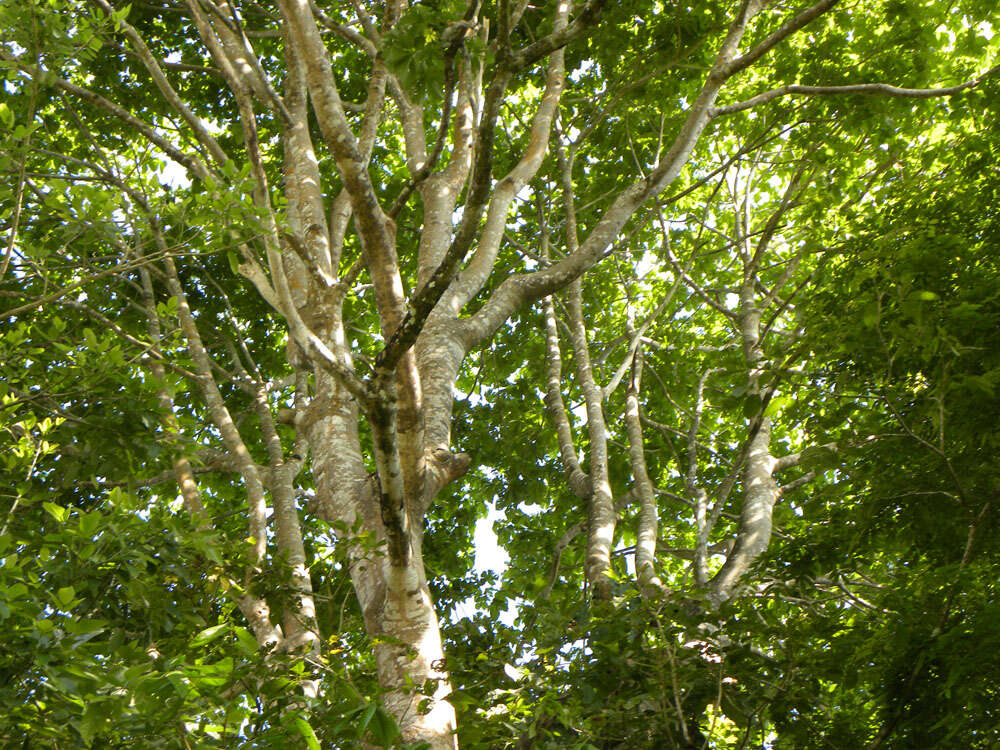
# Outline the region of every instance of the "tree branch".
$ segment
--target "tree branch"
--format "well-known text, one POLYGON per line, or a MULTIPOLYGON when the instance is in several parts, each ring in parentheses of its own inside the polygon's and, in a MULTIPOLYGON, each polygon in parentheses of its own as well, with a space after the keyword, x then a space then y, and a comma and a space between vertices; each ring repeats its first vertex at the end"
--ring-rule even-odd
MULTIPOLYGON (((46 71, 47 80, 51 80, 52 84, 68 93, 93 105, 118 119, 135 130, 161 150, 167 156, 184 167, 192 174, 201 179, 205 179, 211 172, 199 158, 184 152, 149 125, 126 110, 92 91, 77 86, 46 71)), ((42 75, 42 69, 24 62, 0 48, 0 59, 13 63, 21 70, 33 76, 42 75)))
POLYGON ((710 114, 713 118, 746 110, 787 95, 815 96, 834 95, 878 95, 902 98, 916 98, 921 99, 948 96, 960 93, 976 87, 984 80, 1000 72, 1000 66, 995 66, 986 72, 960 85, 944 88, 919 89, 905 88, 883 83, 870 83, 830 86, 788 85, 762 93, 744 101, 713 108, 710 114))
POLYGON ((827 12, 838 4, 839 0, 819 0, 821 1, 801 12, 778 29, 749 51, 729 63, 726 68, 726 74, 730 76, 747 68, 759 60, 784 40, 827 12))
POLYGON ((600 260, 636 210, 652 197, 663 191, 680 173, 710 119, 710 110, 728 77, 727 66, 734 59, 748 23, 760 10, 762 0, 748 0, 742 6, 727 33, 701 91, 669 150, 647 177, 636 182, 620 193, 576 252, 571 253, 549 268, 528 274, 511 276, 503 282, 476 314, 463 322, 463 336, 470 348, 492 335, 513 312, 525 303, 536 300, 567 284, 600 260))

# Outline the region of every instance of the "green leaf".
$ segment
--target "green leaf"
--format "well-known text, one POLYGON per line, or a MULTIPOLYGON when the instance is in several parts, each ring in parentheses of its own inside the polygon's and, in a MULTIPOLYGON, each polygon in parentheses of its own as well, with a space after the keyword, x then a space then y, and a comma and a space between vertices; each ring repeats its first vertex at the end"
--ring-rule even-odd
POLYGON ((120 9, 112 11, 111 16, 115 24, 116 31, 121 29, 122 22, 126 19, 130 12, 131 8, 131 4, 127 4, 120 9))
POLYGON ((51 502, 47 501, 43 503, 43 507, 57 522, 62 523, 66 520, 69 514, 69 509, 63 507, 51 502))
POLYGON ((300 716, 295 716, 294 723, 297 729, 304 739, 309 750, 317 750, 321 747, 317 736, 310 724, 306 720, 300 716))
POLYGON ((81 515, 79 521, 79 527, 82 534, 90 536, 98 529, 104 516, 98 511, 91 511, 91 512, 81 515))
POLYGON ((764 411, 764 416, 773 416, 779 413, 786 407, 793 403, 793 398, 790 396, 779 396, 771 399, 764 411))
POLYGON ((750 394, 744 399, 743 408, 744 417, 751 418, 755 416, 761 411, 762 399, 759 394, 750 394))
POLYGON ((479 705, 479 701, 467 692, 460 690, 454 690, 444 698, 457 709, 463 711, 471 707, 479 705))
POLYGON ((371 726, 371 733, 382 746, 390 746, 400 735, 400 731, 394 719, 386 711, 380 704, 376 709, 371 726))
POLYGON ((373 702, 368 706, 363 715, 358 730, 359 736, 363 736, 376 711, 378 704, 373 702))
POLYGON ((51 632, 54 628, 54 624, 51 620, 45 619, 40 619, 35 621, 34 625, 37 630, 43 633, 47 633, 51 632))
POLYGON ((249 656, 258 653, 259 645, 255 637, 246 629, 236 625, 233 629, 235 637, 242 651, 249 656))
POLYGON ((198 633, 190 643, 190 647, 195 648, 201 647, 213 641, 223 634, 230 627, 228 623, 223 623, 205 629, 198 633))

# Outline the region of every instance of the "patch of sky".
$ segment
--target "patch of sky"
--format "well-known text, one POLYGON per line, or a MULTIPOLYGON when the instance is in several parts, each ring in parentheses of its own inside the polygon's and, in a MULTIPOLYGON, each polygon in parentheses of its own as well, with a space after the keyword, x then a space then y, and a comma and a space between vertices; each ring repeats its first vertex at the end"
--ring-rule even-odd
POLYGON ((513 372, 506 378, 506 382, 510 384, 515 384, 518 380, 522 372, 526 368, 522 367, 513 372))
POLYGON ((161 183, 173 188, 186 188, 190 186, 191 181, 185 168, 175 162, 167 160, 159 172, 158 177, 161 183))
POLYGON ((499 544, 497 535, 494 530, 494 525, 498 522, 506 519, 505 513, 497 508, 494 502, 488 502, 487 507, 487 515, 483 518, 477 520, 473 538, 475 553, 474 571, 481 573, 491 571, 501 577, 507 567, 510 557, 506 550, 499 544))
MULTIPOLYGON (((487 507, 487 516, 477 520, 473 538, 475 554, 474 571, 478 573, 492 572, 501 578, 509 563, 510 555, 499 543, 497 535, 494 530, 495 523, 506 519, 505 513, 497 508, 495 502, 488 502, 487 507)), ((474 598, 470 597, 457 605, 455 611, 456 619, 471 618, 483 611, 476 607, 474 598)), ((506 625, 512 626, 517 617, 520 601, 510 601, 505 611, 500 614, 499 620, 506 625)), ((495 478, 496 472, 488 467, 483 467, 484 473, 495 478)))
POLYGON ((466 401, 473 406, 480 406, 486 404, 487 400, 479 393, 474 391, 467 394, 461 391, 456 387, 453 392, 455 397, 458 399, 466 401))
POLYGON ((626 564, 626 572, 630 578, 634 578, 636 573, 635 566, 635 552, 634 547, 631 548, 625 547, 615 551, 616 554, 621 554, 626 564))
POLYGON ((651 271, 658 267, 658 259, 655 254, 647 250, 643 254, 636 266, 636 273, 639 278, 643 278, 651 271))
POLYGON ((594 60, 584 60, 577 68, 570 72, 569 79, 574 83, 578 83, 582 77, 592 70, 595 66, 594 60))

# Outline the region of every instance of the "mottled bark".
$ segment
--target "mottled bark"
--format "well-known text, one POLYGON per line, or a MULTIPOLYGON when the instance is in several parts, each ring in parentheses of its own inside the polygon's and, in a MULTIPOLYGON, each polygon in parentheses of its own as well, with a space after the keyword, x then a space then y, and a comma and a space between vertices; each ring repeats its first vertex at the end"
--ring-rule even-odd
POLYGON ((711 580, 711 594, 713 601, 720 603, 730 599, 736 593, 739 582, 755 560, 767 549, 771 536, 773 507, 778 498, 778 488, 772 477, 775 461, 769 450, 771 431, 770 419, 765 417, 750 444, 743 473, 743 500, 734 548, 720 570, 711 580))
MULTIPOLYGON (((734 546, 723 565, 709 583, 711 601, 716 604, 724 602, 736 595, 741 580, 756 560, 767 548, 771 538, 773 507, 781 495, 773 476, 778 461, 771 455, 770 443, 772 427, 771 418, 764 415, 761 380, 767 362, 762 346, 761 325, 762 311, 757 294, 760 262, 777 225, 775 216, 780 217, 790 204, 786 200, 766 223, 756 246, 750 245, 751 225, 749 201, 744 200, 741 206, 734 201, 735 230, 734 238, 743 262, 743 276, 739 291, 739 307, 736 317, 746 373, 746 394, 757 406, 757 411, 750 416, 748 442, 743 460, 742 483, 742 506, 734 546)), ((797 180, 793 180, 789 190, 793 190, 797 180)), ((699 538, 699 548, 704 545, 699 538)), ((786 198, 792 193, 786 191, 786 198)))

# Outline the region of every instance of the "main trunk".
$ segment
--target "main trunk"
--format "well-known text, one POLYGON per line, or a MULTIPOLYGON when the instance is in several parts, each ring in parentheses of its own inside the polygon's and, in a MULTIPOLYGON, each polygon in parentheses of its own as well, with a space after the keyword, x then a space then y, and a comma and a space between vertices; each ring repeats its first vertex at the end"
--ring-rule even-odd
POLYGON ((385 588, 385 595, 373 603, 377 608, 372 617, 366 611, 365 618, 370 634, 383 636, 376 648, 376 659, 380 684, 389 691, 384 698, 385 707, 396 719, 407 742, 427 741, 434 750, 457 749, 455 734, 456 722, 454 709, 445 699, 451 690, 444 664, 444 656, 437 617, 424 572, 422 558, 417 554, 408 569, 394 570, 385 562, 382 573, 391 580, 397 578, 402 587, 391 584, 385 588))
MULTIPOLYGON (((350 573, 368 635, 374 640, 379 683, 386 692, 383 698, 384 705, 400 726, 404 740, 408 742, 426 742, 435 750, 456 748, 454 708, 444 699, 451 689, 444 663, 444 655, 437 616, 424 571, 419 535, 413 533, 411 561, 404 567, 394 566, 381 548, 367 552, 359 546, 352 546, 350 573)), ((319 430, 330 449, 314 457, 314 468, 321 491, 318 495, 318 510, 327 521, 342 520, 351 527, 360 512, 363 526, 382 539, 373 482, 364 477, 360 483, 347 481, 346 464, 361 457, 341 448, 357 439, 357 431, 333 429, 344 422, 335 414, 323 420, 319 430)))
MULTIPOLYGON (((405 742, 425 742, 435 750, 455 750, 455 710, 445 699, 451 689, 444 666, 444 655, 438 621, 426 577, 422 553, 422 511, 441 487, 462 472, 468 461, 440 449, 436 452, 416 444, 415 435, 427 434, 422 441, 446 444, 450 438, 446 425, 450 420, 450 404, 434 397, 440 389, 437 378, 429 378, 431 401, 421 409, 420 429, 403 436, 408 454, 423 453, 420 476, 407 481, 405 506, 410 514, 408 530, 409 558, 405 565, 395 564, 385 545, 385 528, 379 506, 379 477, 369 475, 363 459, 359 433, 360 409, 352 397, 329 375, 314 372, 317 388, 306 418, 317 492, 315 505, 317 513, 330 523, 339 521, 352 529, 359 520, 363 529, 381 544, 373 551, 344 539, 340 542, 350 544, 350 573, 368 635, 372 638, 385 709, 396 719, 405 742)), ((453 379, 460 357, 456 354, 450 367, 427 367, 444 380, 453 379)), ((339 321, 325 332, 334 340, 343 335, 339 321)))

